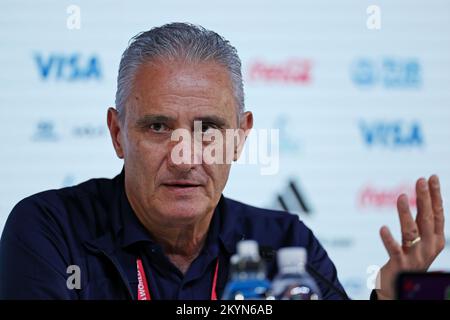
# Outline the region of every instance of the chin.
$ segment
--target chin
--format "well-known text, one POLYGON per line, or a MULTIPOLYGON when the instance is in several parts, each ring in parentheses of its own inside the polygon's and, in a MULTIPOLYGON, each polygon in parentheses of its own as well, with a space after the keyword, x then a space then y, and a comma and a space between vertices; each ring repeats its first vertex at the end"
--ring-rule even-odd
POLYGON ((165 218, 170 219, 169 223, 173 222, 178 223, 187 223, 192 222, 204 216, 209 211, 210 203, 205 201, 205 198, 201 197, 178 198, 171 198, 166 199, 168 200, 161 204, 161 209, 160 211, 165 218))

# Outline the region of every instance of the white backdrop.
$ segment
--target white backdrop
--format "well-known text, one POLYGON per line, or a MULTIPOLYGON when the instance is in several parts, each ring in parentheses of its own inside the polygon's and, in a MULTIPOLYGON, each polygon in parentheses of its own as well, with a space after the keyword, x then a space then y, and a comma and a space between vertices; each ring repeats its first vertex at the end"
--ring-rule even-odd
MULTIPOLYGON (((449 202, 450 170, 450 2, 445 0, 411 1, 287 1, 184 1, 3 1, 0 12, 0 104, 1 108, 0 231, 13 205, 24 197, 43 190, 72 185, 93 177, 114 177, 123 165, 115 156, 106 128, 106 111, 114 102, 119 59, 130 38, 139 32, 170 22, 179 21, 200 24, 223 35, 236 47, 243 62, 247 109, 254 112, 255 128, 278 128, 280 132, 280 169, 277 175, 261 175, 258 165, 235 165, 224 195, 258 206, 280 208, 279 195, 290 210, 295 211, 315 232, 336 264, 340 278, 351 297, 367 299, 370 291, 366 283, 373 281, 373 265, 382 265, 387 257, 377 231, 384 223, 400 234, 394 200, 402 191, 414 197, 413 185, 418 177, 438 173, 441 179, 444 201, 449 202), (381 29, 369 29, 366 23, 369 16, 365 10, 371 5, 377 5, 381 11, 381 29), (67 20, 74 16, 66 11, 71 4, 80 8, 80 29, 68 29, 67 20), (295 185, 300 201, 290 186, 295 185)), ((432 267, 441 270, 450 268, 449 246, 432 267)))

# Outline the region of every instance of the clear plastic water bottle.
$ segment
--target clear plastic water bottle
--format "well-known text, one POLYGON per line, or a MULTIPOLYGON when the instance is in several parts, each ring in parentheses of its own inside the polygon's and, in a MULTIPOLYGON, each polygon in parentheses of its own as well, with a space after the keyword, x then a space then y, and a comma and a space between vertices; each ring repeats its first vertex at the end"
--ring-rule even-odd
POLYGON ((279 249, 277 253, 277 258, 279 270, 278 275, 274 278, 270 292, 270 295, 277 300, 321 300, 321 294, 318 286, 313 278, 308 273, 305 268, 307 261, 307 253, 305 248, 299 247, 289 247, 279 249))
POLYGON ((266 277, 266 270, 265 265, 259 254, 259 248, 257 242, 253 240, 242 240, 237 245, 237 253, 231 257, 231 277, 224 290, 222 298, 224 300, 266 300, 268 296, 268 292, 270 288, 270 283, 266 277))

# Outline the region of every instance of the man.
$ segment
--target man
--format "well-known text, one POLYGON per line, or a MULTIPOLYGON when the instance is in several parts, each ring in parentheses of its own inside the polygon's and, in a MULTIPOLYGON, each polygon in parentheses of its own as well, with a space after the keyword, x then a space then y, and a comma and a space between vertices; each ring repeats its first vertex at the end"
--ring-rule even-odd
MULTIPOLYGON (((94 179, 73 187, 43 192, 22 200, 12 211, 3 232, 0 249, 0 294, 2 298, 41 299, 219 299, 229 276, 229 259, 236 249, 237 242, 243 239, 254 239, 270 253, 281 247, 302 246, 308 250, 308 263, 315 272, 324 299, 346 298, 335 267, 314 235, 295 215, 256 208, 223 197, 222 193, 228 178, 232 160, 237 160, 248 132, 253 126, 252 113, 244 111, 244 97, 240 61, 234 48, 216 33, 191 24, 173 23, 142 33, 135 37, 123 54, 119 69, 116 108, 108 110, 107 121, 116 155, 124 161, 124 170, 114 179, 94 179), (232 150, 224 162, 205 161, 204 154, 194 147, 199 141, 202 146, 224 147, 215 150, 232 150), (210 139, 212 135, 236 129, 231 140, 210 139), (189 134, 179 139, 173 139, 181 131, 189 134)), ((380 286, 372 298, 389 299, 394 297, 392 283, 397 273, 403 270, 426 270, 444 246, 444 218, 438 178, 433 175, 429 180, 419 179, 417 183, 418 216, 413 221, 405 194, 399 197, 398 206, 403 243, 397 244, 386 227, 381 229, 381 237, 390 257, 379 273, 380 286)), ((277 272, 275 261, 267 254, 268 277, 272 278, 277 272)))

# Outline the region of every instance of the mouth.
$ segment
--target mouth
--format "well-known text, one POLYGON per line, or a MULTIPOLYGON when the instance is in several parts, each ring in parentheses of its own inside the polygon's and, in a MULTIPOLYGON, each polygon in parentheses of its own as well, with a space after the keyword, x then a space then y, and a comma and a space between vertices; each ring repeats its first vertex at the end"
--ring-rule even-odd
POLYGON ((187 181, 170 181, 172 182, 163 183, 162 185, 166 188, 170 190, 172 192, 179 194, 184 194, 195 191, 201 187, 202 185, 198 183, 187 181))
POLYGON ((168 186, 178 187, 182 188, 187 187, 185 188, 192 187, 197 187, 202 185, 199 183, 188 181, 171 181, 163 184, 163 185, 168 186))

